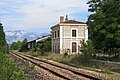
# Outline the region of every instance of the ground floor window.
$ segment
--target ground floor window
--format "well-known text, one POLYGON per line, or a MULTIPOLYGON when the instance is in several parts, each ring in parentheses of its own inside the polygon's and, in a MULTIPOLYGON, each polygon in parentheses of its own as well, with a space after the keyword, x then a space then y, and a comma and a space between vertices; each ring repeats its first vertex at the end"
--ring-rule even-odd
POLYGON ((77 52, 77 44, 78 43, 74 42, 72 44, 72 52, 77 52))

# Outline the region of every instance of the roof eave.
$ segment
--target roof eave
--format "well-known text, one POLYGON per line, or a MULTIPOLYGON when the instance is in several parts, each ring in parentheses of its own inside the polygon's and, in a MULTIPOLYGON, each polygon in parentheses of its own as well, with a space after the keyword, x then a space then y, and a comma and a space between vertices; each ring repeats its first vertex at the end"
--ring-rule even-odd
POLYGON ((62 26, 63 24, 63 26, 66 25, 82 25, 87 26, 87 24, 85 23, 61 23, 57 24, 51 27, 52 30, 54 27, 62 26))
POLYGON ((52 30, 54 27, 60 26, 60 22, 59 24, 57 24, 51 27, 52 30))

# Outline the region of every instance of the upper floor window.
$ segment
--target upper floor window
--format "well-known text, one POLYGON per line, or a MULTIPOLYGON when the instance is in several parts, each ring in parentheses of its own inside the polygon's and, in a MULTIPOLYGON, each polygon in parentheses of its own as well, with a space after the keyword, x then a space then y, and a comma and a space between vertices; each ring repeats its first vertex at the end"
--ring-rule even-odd
POLYGON ((58 31, 58 38, 60 36, 59 29, 58 31))
POLYGON ((76 30, 72 30, 72 37, 76 37, 76 30))

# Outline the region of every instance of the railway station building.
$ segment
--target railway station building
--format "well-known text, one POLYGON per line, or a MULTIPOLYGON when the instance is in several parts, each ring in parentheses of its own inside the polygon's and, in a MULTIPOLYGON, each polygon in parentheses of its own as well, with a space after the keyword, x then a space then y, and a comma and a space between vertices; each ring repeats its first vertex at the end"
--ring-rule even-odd
POLYGON ((60 22, 57 24, 51 27, 52 33, 52 51, 53 53, 64 54, 67 52, 69 54, 75 54, 79 53, 79 49, 78 51, 79 46, 81 46, 80 41, 82 40, 87 41, 88 39, 88 28, 86 23, 84 22, 82 22, 74 20, 69 20, 67 14, 65 20, 63 16, 60 17, 60 22))

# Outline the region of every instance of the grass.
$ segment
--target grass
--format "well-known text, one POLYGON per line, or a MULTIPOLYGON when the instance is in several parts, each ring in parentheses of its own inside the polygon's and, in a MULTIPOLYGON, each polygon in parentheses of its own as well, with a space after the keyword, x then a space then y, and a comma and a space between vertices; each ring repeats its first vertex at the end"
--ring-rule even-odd
POLYGON ((55 61, 66 64, 72 66, 84 69, 98 72, 107 76, 111 77, 116 80, 119 80, 120 78, 120 73, 119 75, 120 71, 119 73, 120 69, 120 65, 107 64, 98 62, 94 62, 94 61, 87 63, 81 63, 79 55, 68 55, 68 56, 57 54, 52 53, 48 52, 49 53, 42 54, 38 52, 34 52, 30 51, 28 52, 26 52, 26 54, 41 58, 43 58, 55 61))

